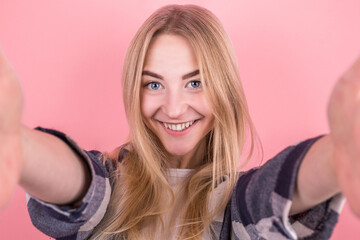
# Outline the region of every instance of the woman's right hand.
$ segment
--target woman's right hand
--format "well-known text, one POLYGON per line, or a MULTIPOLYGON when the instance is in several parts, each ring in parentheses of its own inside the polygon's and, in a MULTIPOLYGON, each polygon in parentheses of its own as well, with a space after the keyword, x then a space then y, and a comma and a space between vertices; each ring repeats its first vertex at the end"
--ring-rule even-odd
POLYGON ((8 62, 0 48, 0 211, 9 202, 14 191, 19 181, 21 173, 23 157, 22 148, 21 125, 21 119, 23 103, 23 98, 19 81, 14 71, 8 62))

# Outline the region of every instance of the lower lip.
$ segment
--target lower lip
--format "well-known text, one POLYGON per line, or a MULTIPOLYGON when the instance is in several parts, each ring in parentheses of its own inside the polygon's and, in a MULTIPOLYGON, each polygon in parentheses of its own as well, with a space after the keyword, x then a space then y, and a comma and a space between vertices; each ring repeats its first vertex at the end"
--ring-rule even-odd
POLYGON ((197 124, 199 120, 196 120, 192 125, 185 129, 181 131, 176 131, 166 128, 163 123, 160 122, 160 123, 167 133, 173 136, 182 136, 186 134, 190 131, 191 131, 194 126, 197 125, 197 124))

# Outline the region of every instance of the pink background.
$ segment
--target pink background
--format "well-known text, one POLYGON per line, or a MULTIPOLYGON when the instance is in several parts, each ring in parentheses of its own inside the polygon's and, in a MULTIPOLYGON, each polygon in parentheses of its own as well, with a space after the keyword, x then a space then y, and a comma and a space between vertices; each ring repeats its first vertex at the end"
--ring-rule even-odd
MULTIPOLYGON (((0 43, 21 79, 25 96, 24 123, 32 128, 39 125, 58 129, 67 133, 86 149, 111 150, 125 140, 128 131, 122 105, 120 83, 122 65, 125 51, 130 40, 141 23, 158 7, 171 3, 193 3, 209 8, 221 19, 233 42, 239 62, 240 73, 249 103, 251 113, 264 147, 266 160, 288 145, 300 140, 328 132, 326 107, 330 92, 335 82, 360 53, 360 0, 316 0, 292 1, 286 0, 258 1, 227 0, 223 1, 207 0, 189 1, 141 0, 123 1, 105 0, 101 1, 87 0, 40 1, 0 0, 0 43)), ((0 239, 50 239, 32 226, 27 213, 24 192, 18 188, 12 202, 0 215, 0 239)), ((360 219, 354 217, 346 204, 332 239, 357 239, 360 234, 360 219)), ((254 159, 249 166, 257 165, 259 161, 254 159)))

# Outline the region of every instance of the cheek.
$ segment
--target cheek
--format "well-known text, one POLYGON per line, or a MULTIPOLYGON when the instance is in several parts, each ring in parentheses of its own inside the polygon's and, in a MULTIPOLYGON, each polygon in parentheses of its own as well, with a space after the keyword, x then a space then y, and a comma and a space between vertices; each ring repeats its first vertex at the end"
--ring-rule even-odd
POLYGON ((206 128, 206 132, 207 131, 211 130, 214 126, 214 121, 215 119, 213 111, 205 96, 203 94, 203 96, 197 99, 195 107, 196 111, 197 111, 204 117, 204 121, 206 124, 206 126, 203 126, 206 128))
POLYGON ((142 113, 143 120, 145 124, 148 128, 152 129, 151 125, 150 124, 150 119, 152 115, 151 106, 150 101, 149 101, 145 98, 142 97, 141 102, 141 115, 142 113))
POLYGON ((213 114, 213 112, 205 96, 203 94, 202 96, 198 96, 200 97, 195 101, 194 101, 196 104, 196 108, 199 112, 200 113, 206 117, 214 115, 213 114))
POLYGON ((148 108, 147 104, 146 99, 142 98, 141 101, 141 115, 142 113, 143 117, 147 117, 148 113, 148 108))
POLYGON ((148 96, 144 95, 141 99, 141 111, 142 115, 146 118, 149 118, 153 116, 159 107, 156 100, 148 96))

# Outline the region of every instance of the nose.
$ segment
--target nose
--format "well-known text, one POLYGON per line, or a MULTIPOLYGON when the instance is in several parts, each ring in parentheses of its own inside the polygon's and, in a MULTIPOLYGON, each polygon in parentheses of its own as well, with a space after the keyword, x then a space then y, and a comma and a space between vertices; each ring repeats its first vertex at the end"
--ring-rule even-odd
POLYGON ((186 111, 188 104, 186 103, 186 99, 181 92, 182 91, 169 91, 167 94, 166 98, 163 105, 163 110, 164 112, 169 118, 174 119, 180 118, 186 111))

